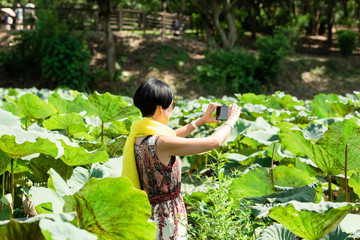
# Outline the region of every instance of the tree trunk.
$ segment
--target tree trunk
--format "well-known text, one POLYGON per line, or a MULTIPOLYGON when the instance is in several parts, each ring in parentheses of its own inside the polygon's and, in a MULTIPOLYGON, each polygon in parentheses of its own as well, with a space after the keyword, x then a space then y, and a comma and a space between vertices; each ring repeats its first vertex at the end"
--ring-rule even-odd
POLYGON ((257 16, 259 15, 260 11, 259 5, 259 1, 252 1, 252 0, 250 1, 252 6, 251 13, 251 38, 252 40, 256 40, 256 32, 257 16))
POLYGON ((226 17, 226 19, 228 26, 228 40, 229 46, 230 48, 234 46, 236 41, 237 35, 235 20, 234 16, 232 12, 231 6, 227 0, 223 0, 223 6, 226 17))
POLYGON ((320 21, 319 0, 314 0, 313 11, 314 20, 312 28, 312 34, 314 35, 318 35, 319 25, 320 21))
POLYGON ((344 16, 345 19, 348 18, 348 13, 347 6, 348 0, 343 0, 342 2, 343 6, 344 16))
POLYGON ((328 5, 327 12, 327 25, 328 29, 327 36, 327 43, 330 48, 332 45, 332 36, 333 36, 332 32, 334 16, 334 9, 335 1, 333 0, 327 0, 328 5))
POLYGON ((110 21, 110 14, 106 17, 105 22, 105 33, 107 52, 107 69, 110 75, 113 76, 115 72, 115 43, 114 36, 112 32, 110 21))
POLYGON ((216 41, 214 37, 214 30, 213 26, 212 26, 210 21, 205 15, 201 13, 202 22, 203 28, 205 32, 206 39, 205 40, 209 43, 212 48, 216 48, 218 47, 216 41))

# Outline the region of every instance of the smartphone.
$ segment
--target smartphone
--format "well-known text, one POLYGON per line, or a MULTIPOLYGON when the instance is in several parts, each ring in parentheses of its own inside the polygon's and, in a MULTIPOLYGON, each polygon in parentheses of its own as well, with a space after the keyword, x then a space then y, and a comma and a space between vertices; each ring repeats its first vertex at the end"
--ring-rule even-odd
POLYGON ((221 107, 217 107, 216 110, 216 120, 227 120, 228 118, 228 106, 219 106, 221 107))

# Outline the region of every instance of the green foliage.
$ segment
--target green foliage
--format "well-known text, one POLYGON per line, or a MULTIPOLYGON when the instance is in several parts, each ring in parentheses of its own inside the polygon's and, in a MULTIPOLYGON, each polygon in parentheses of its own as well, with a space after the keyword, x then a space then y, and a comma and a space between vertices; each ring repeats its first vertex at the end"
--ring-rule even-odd
POLYGON ((255 78, 262 83, 268 84, 274 81, 280 66, 280 64, 284 57, 288 54, 291 47, 288 38, 283 34, 276 34, 272 37, 268 35, 257 40, 256 45, 260 52, 259 56, 256 63, 255 74, 255 78))
POLYGON ((14 45, 11 49, 0 53, 0 71, 5 74, 13 74, 17 76, 29 77, 30 76, 39 78, 45 83, 41 84, 51 89, 58 86, 85 91, 89 90, 89 85, 93 79, 90 70, 89 66, 91 58, 83 41, 81 35, 77 34, 63 22, 59 20, 58 14, 56 8, 61 3, 53 0, 42 0, 37 2, 37 7, 41 8, 35 11, 38 18, 36 22, 36 29, 33 31, 22 31, 15 36, 14 45))
POLYGON ((165 44, 160 48, 160 52, 156 57, 154 61, 155 66, 160 67, 158 68, 170 67, 181 68, 185 63, 187 61, 190 59, 186 52, 183 50, 177 47, 168 44, 165 44))
POLYGON ((309 240, 318 240, 330 233, 341 221, 346 215, 350 211, 355 208, 352 204, 346 203, 333 203, 329 202, 316 204, 312 203, 302 203, 295 201, 290 201, 290 202, 271 208, 269 216, 279 222, 296 235, 309 240))
POLYGON ((338 46, 340 49, 341 54, 346 57, 347 56, 351 55, 352 53, 356 48, 357 44, 356 37, 356 33, 352 31, 348 30, 339 30, 341 31, 337 31, 337 34, 338 46))
POLYGON ((207 193, 199 200, 189 197, 185 199, 191 206, 195 207, 195 210, 188 214, 189 221, 190 225, 188 227, 190 237, 196 239, 254 239, 254 235, 256 227, 264 227, 264 223, 253 218, 251 212, 249 203, 243 202, 235 205, 235 200, 229 196, 229 187, 232 181, 230 177, 225 174, 224 170, 224 166, 226 162, 226 155, 222 154, 216 153, 215 160, 210 166, 210 168, 213 172, 212 176, 205 180, 204 181, 204 191, 207 193))
POLYGON ((221 49, 219 50, 212 50, 206 55, 205 64, 197 66, 197 81, 204 84, 208 89, 212 89, 216 91, 216 89, 224 88, 227 93, 231 93, 246 92, 250 91, 255 92, 259 91, 258 82, 254 77, 255 63, 255 58, 253 54, 250 54, 241 48, 226 51, 221 49))
POLYGON ((56 83, 57 87, 66 87, 83 91, 87 91, 92 78, 89 66, 91 58, 82 41, 66 32, 61 32, 49 38, 43 39, 41 47, 42 60, 41 62, 42 76, 56 83))

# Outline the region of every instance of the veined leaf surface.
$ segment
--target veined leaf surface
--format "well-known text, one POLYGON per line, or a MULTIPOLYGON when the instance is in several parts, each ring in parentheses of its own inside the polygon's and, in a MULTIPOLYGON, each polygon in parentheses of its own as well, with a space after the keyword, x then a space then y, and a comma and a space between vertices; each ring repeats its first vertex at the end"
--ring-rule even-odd
POLYGON ((156 225, 147 221, 151 214, 151 210, 147 196, 144 192, 134 188, 131 183, 127 178, 122 177, 118 178, 107 178, 101 179, 91 178, 85 185, 82 190, 74 195, 71 199, 73 206, 77 213, 79 220, 80 227, 98 236, 98 239, 110 239, 114 240, 119 239, 127 240, 138 239, 154 239, 156 235, 156 225))

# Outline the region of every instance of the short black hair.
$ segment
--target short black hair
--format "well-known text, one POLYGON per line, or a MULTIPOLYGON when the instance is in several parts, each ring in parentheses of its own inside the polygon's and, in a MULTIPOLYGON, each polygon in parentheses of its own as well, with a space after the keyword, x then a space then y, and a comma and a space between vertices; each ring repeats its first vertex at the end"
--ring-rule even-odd
POLYGON ((139 86, 135 93, 133 97, 134 103, 137 108, 139 108, 143 116, 143 117, 152 116, 155 112, 156 108, 158 105, 165 109, 169 107, 173 100, 174 94, 172 90, 169 85, 161 81, 154 78, 150 78, 139 86))

